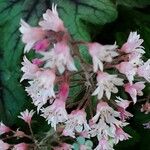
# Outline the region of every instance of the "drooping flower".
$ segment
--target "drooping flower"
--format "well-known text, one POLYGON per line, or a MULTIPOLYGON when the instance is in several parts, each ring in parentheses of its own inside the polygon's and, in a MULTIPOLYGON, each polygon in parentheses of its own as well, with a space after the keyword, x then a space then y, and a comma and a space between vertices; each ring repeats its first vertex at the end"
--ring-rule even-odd
POLYGON ((68 115, 68 119, 65 124, 65 127, 63 133, 64 136, 70 136, 74 138, 75 138, 75 133, 80 133, 84 131, 88 131, 90 128, 88 124, 87 125, 86 114, 85 110, 81 109, 83 110, 75 110, 71 112, 72 113, 68 115))
POLYGON ((20 144, 16 144, 13 148, 12 150, 28 150, 29 147, 28 146, 26 143, 18 143, 20 144))
POLYGON ((96 115, 90 120, 90 124, 91 130, 89 132, 92 138, 93 137, 97 136, 99 143, 102 140, 104 140, 104 142, 108 142, 103 145, 103 143, 99 144, 96 149, 97 150, 100 148, 106 150, 113 147, 114 144, 116 144, 115 140, 116 132, 116 127, 122 127, 127 125, 127 123, 125 122, 120 121, 119 118, 120 114, 108 105, 107 102, 102 101, 100 102, 99 102, 97 106, 96 115), (112 141, 111 142, 108 140, 112 139, 112 141), (107 146, 111 146, 112 147, 107 147, 107 146), (100 147, 101 146, 103 147, 100 147))
POLYGON ((146 103, 142 105, 141 112, 145 112, 145 114, 149 114, 150 112, 150 103, 148 102, 146 102, 146 103))
POLYGON ((43 108, 41 109, 42 113, 41 117, 42 115, 48 122, 48 124, 51 124, 52 128, 53 126, 56 131, 56 126, 58 123, 62 123, 66 121, 68 119, 68 115, 66 110, 65 103, 68 97, 69 91, 69 87, 68 83, 63 83, 60 88, 60 90, 54 102, 54 103, 49 106, 45 108, 43 108))
POLYGON ((10 146, 8 143, 6 143, 1 140, 0 141, 0 150, 8 150, 10 146))
POLYGON ((149 82, 150 82, 150 59, 148 60, 147 60, 144 64, 139 67, 138 66, 137 72, 138 76, 143 77, 149 82))
POLYGON ((21 69, 24 73, 20 81, 22 81, 26 79, 30 79, 28 80, 36 78, 37 74, 40 70, 40 69, 37 65, 30 62, 26 57, 27 56, 24 56, 22 64, 23 66, 21 69))
POLYGON ((66 67, 69 71, 77 71, 77 68, 76 68, 72 57, 70 53, 70 49, 66 42, 63 41, 61 42, 56 43, 53 49, 49 51, 45 52, 41 52, 40 54, 44 56, 40 59, 43 61, 45 61, 45 63, 44 67, 47 68, 53 68, 57 67, 58 71, 62 74, 65 70, 66 67))
POLYGON ((128 140, 130 137, 131 139, 131 136, 123 131, 123 129, 119 127, 116 127, 115 135, 116 133, 115 138, 115 143, 116 145, 119 141, 128 140))
POLYGON ((128 56, 128 60, 134 67, 138 67, 138 66, 143 64, 143 60, 141 59, 142 55, 141 53, 133 52, 131 53, 129 53, 128 56))
POLYGON ((10 128, 5 125, 1 122, 0 123, 0 135, 6 133, 10 132, 12 130, 10 128))
POLYGON ((95 91, 94 91, 92 95, 98 95, 98 99, 101 99, 103 97, 104 91, 105 93, 107 98, 110 99, 111 95, 111 91, 113 93, 117 93, 118 91, 117 87, 116 86, 116 85, 119 86, 123 85, 123 79, 117 77, 117 75, 111 75, 105 72, 98 72, 97 77, 97 87, 95 91))
POLYGON ((131 102, 127 100, 125 100, 119 97, 115 97, 118 99, 116 100, 115 100, 118 107, 117 106, 117 110, 120 114, 120 118, 123 122, 124 121, 130 117, 133 117, 133 115, 127 111, 126 110, 126 109, 129 105, 131 102))
POLYGON ((21 114, 21 115, 17 117, 23 119, 26 123, 31 124, 32 116, 33 116, 35 112, 32 110, 29 112, 29 110, 27 109, 19 114, 21 114))
POLYGON ((20 32, 24 35, 22 35, 22 39, 23 43, 27 44, 26 45, 24 49, 24 52, 29 52, 30 49, 33 48, 34 44, 39 41, 45 38, 46 32, 47 31, 45 31, 40 27, 32 27, 23 20, 21 18, 21 27, 19 28, 20 32))
POLYGON ((126 53, 130 53, 134 52, 143 53, 141 54, 145 53, 144 48, 141 44, 143 43, 143 39, 140 39, 140 35, 138 34, 136 33, 138 32, 130 32, 127 42, 123 44, 122 48, 121 46, 121 51, 125 52, 126 53))
POLYGON ((54 71, 52 70, 46 69, 48 70, 41 71, 33 81, 29 81, 30 86, 26 88, 27 93, 30 95, 35 106, 37 106, 37 110, 39 111, 39 110, 43 105, 47 103, 47 102, 50 98, 55 97, 54 86, 55 78, 56 76, 54 71))
POLYGON ((52 10, 48 9, 46 12, 46 13, 43 14, 43 19, 45 20, 40 21, 39 24, 44 30, 51 30, 57 32, 66 30, 64 26, 63 21, 59 18, 57 10, 57 5, 53 4, 52 5, 52 10))
POLYGON ((137 101, 137 95, 140 96, 144 95, 143 94, 142 90, 146 87, 145 86, 144 83, 146 82, 135 82, 137 83, 133 84, 128 83, 124 85, 125 90, 128 94, 129 92, 129 94, 131 97, 134 103, 134 105, 137 101))
POLYGON ((119 71, 120 73, 124 74, 130 83, 132 84, 133 80, 134 80, 134 76, 136 75, 137 68, 130 62, 121 62, 120 64, 116 65, 116 67, 119 71))
POLYGON ((114 150, 113 147, 113 145, 109 142, 110 141, 104 138, 103 138, 99 140, 99 144, 98 145, 94 150, 114 150))
POLYGON ((103 70, 103 62, 112 62, 113 58, 119 55, 116 50, 116 49, 118 46, 116 44, 112 45, 102 45, 98 43, 94 42, 96 43, 90 43, 86 44, 88 45, 89 52, 92 57, 93 63, 93 68, 94 72, 97 72, 99 68, 102 72, 103 70))

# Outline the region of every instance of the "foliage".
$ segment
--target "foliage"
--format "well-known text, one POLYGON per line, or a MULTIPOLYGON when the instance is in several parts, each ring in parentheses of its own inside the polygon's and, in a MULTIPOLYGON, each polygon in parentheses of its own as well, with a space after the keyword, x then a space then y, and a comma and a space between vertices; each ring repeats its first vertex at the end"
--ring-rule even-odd
MULTIPOLYGON (((0 0, 0 57, 0 71, 1 85, 0 89, 1 93, 0 102, 0 118, 6 122, 10 124, 16 124, 17 120, 17 116, 24 106, 29 105, 28 99, 29 99, 24 91, 23 85, 27 83, 20 84, 21 72, 20 70, 23 52, 23 47, 22 43, 20 39, 20 34, 18 30, 19 26, 20 18, 25 19, 29 24, 35 25, 47 8, 50 8, 53 1, 58 5, 58 9, 61 17, 64 21, 66 26, 74 39, 79 40, 83 40, 90 41, 94 40, 98 41, 103 44, 108 43, 112 44, 115 40, 121 45, 126 38, 130 31, 138 31, 141 35, 144 40, 144 46, 146 50, 145 59, 150 57, 149 47, 150 49, 150 8, 149 10, 150 1, 148 0, 79 0, 19 0, 0 0)), ((147 130, 145 131, 141 125, 143 123, 150 119, 143 114, 139 112, 141 110, 137 105, 133 110, 131 107, 131 110, 135 116, 131 121, 130 127, 126 129, 134 137, 130 141, 124 142, 118 145, 118 149, 132 149, 137 147, 142 150, 148 150, 150 137, 147 130)), ((89 62, 89 56, 85 48, 81 47, 80 51, 84 59, 89 62)), ((149 85, 147 85, 147 90, 149 89, 149 85)), ((81 90, 75 89, 79 91, 81 90)))

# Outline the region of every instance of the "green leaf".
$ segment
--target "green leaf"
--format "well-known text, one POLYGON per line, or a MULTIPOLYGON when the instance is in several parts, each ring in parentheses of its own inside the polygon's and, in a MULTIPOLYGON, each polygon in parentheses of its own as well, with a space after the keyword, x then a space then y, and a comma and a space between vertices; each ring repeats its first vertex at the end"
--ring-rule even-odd
POLYGON ((8 123, 14 123, 15 119, 16 119, 18 114, 22 109, 23 106, 25 105, 29 98, 27 98, 25 91, 24 93, 24 88, 20 83, 21 74, 22 74, 20 70, 23 50, 23 45, 20 39, 20 34, 18 30, 19 26, 20 19, 23 18, 32 24, 36 24, 38 19, 41 17, 43 12, 47 9, 47 5, 51 5, 46 0, 41 2, 38 0, 32 0, 34 1, 26 0, 10 0, 6 1, 4 0, 0 0, 0 36, 1 34, 0 43, 0 55, 1 55, 0 59, 1 81, 1 90, 2 92, 0 102, 1 106, 0 113, 0 119, 5 121, 8 123))
POLYGON ((109 0, 67 0, 55 0, 54 2, 57 4, 60 12, 60 14, 69 30, 73 37, 80 40, 89 40, 90 38, 90 36, 89 31, 87 31, 89 23, 93 24, 101 25, 103 25, 116 19, 117 15, 117 12, 114 4, 109 0))
POLYGON ((116 0, 119 5, 124 5, 130 7, 139 7, 140 8, 145 7, 149 5, 150 5, 150 1, 148 0, 116 0))

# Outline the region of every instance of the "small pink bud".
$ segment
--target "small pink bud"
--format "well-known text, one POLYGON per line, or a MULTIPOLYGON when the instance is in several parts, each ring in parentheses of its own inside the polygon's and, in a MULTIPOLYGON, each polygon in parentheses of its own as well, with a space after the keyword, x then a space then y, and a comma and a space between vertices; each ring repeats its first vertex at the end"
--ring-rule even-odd
POLYGON ((43 39, 45 40, 38 41, 34 46, 34 48, 37 52, 44 51, 47 49, 50 43, 48 39, 43 39))
POLYGON ((32 60, 32 63, 38 66, 42 65, 43 63, 43 61, 39 60, 41 59, 36 58, 32 60))

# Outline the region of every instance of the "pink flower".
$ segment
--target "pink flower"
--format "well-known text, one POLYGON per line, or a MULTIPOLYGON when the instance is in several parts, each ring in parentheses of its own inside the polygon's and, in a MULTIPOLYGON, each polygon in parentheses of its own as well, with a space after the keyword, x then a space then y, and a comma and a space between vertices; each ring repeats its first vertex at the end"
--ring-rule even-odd
POLYGON ((129 93, 129 94, 131 97, 134 103, 135 104, 137 100, 137 95, 140 96, 144 95, 143 94, 142 90, 145 88, 144 82, 136 82, 136 83, 131 85, 130 83, 125 84, 124 87, 126 92, 129 93))
POLYGON ((124 46, 121 47, 121 51, 125 52, 126 53, 130 53, 134 52, 143 53, 141 54, 145 53, 144 49, 143 51, 144 47, 140 45, 143 43, 143 39, 140 39, 140 35, 137 34, 137 32, 130 32, 130 34, 126 43, 122 45, 124 46))
POLYGON ((26 79, 34 79, 37 75, 37 74, 40 70, 38 66, 37 65, 30 62, 26 57, 27 56, 24 56, 22 64, 23 66, 21 69, 24 73, 20 81, 21 82, 26 79))
POLYGON ((103 62, 112 62, 113 58, 119 55, 116 51, 116 49, 118 46, 116 44, 112 45, 102 45, 98 43, 94 42, 96 43, 89 43, 87 44, 89 49, 89 52, 92 57, 93 63, 93 68, 94 72, 97 72, 99 68, 102 72, 103 70, 103 62))
POLYGON ((31 124, 32 116, 33 116, 35 112, 32 110, 29 112, 30 111, 26 109, 25 111, 20 113, 21 115, 17 117, 23 119, 26 123, 31 124))
POLYGON ((123 98, 117 97, 117 100, 114 101, 116 101, 118 106, 117 109, 117 110, 120 114, 120 118, 123 122, 124 121, 130 117, 133 117, 133 115, 127 111, 126 110, 127 106, 128 107, 130 103, 130 101, 126 100, 121 99, 123 98))
POLYGON ((146 114, 150 113, 150 103, 148 102, 146 102, 146 103, 142 105, 141 112, 145 112, 145 114, 146 114))
POLYGON ((100 140, 99 139, 99 143, 98 146, 93 150, 113 150, 113 146, 112 145, 107 139, 103 138, 100 140))
POLYGON ((51 30, 56 32, 61 31, 62 31, 66 30, 64 26, 63 21, 59 18, 57 10, 57 5, 52 4, 52 10, 48 9, 46 12, 46 13, 43 14, 43 19, 45 20, 40 21, 39 24, 44 30, 51 30))
POLYGON ((6 126, 1 122, 0 123, 0 135, 6 133, 10 132, 12 130, 10 128, 6 126))
POLYGON ((40 59, 36 58, 32 60, 32 63, 35 65, 39 66, 43 64, 43 63, 40 59))
POLYGON ((48 70, 44 70, 38 73, 37 77, 32 81, 29 82, 30 86, 25 88, 27 92, 31 97, 35 106, 37 106, 37 110, 39 111, 42 106, 48 102, 46 101, 53 97, 55 97, 54 86, 54 84, 56 76, 54 71, 52 70, 46 69, 48 70))
POLYGON ((117 117, 115 118, 119 117, 119 112, 115 111, 114 109, 109 106, 107 102, 100 101, 97 106, 96 115, 90 120, 94 123, 96 123, 100 120, 98 119, 102 120, 101 119, 108 124, 114 124, 118 126, 122 125, 121 121, 120 121, 114 118, 117 117))
POLYGON ((116 85, 119 86, 123 85, 123 79, 117 77, 117 75, 111 75, 105 72, 98 72, 97 77, 97 87, 95 91, 94 91, 92 95, 98 95, 98 99, 101 99, 103 97, 104 91, 105 93, 107 98, 110 99, 111 95, 111 91, 113 93, 117 93, 118 91, 117 87, 116 86, 116 85))
POLYGON ((71 150, 72 148, 72 146, 71 145, 66 143, 63 143, 59 146, 54 148, 54 150, 71 150))
POLYGON ((116 135, 115 137, 115 141, 116 145, 119 141, 128 140, 130 137, 131 139, 131 136, 123 131, 123 129, 119 127, 116 127, 116 129, 115 133, 116 135))
POLYGON ((134 76, 136 75, 137 68, 135 67, 134 66, 132 63, 128 62, 121 62, 120 64, 116 65, 116 67, 119 71, 121 73, 125 75, 126 75, 127 78, 130 83, 132 84, 133 80, 134 80, 134 76))
POLYGON ((51 44, 50 43, 48 39, 43 39, 43 40, 36 42, 33 48, 38 52, 43 51, 44 51, 49 48, 47 47, 51 44))
POLYGON ((142 57, 141 53, 133 52, 129 54, 128 55, 129 61, 132 65, 136 67, 142 64, 143 64, 143 60, 140 58, 142 57))
POLYGON ((137 73, 140 77, 144 77, 149 83, 150 81, 150 58, 149 60, 139 67, 138 68, 137 73))
POLYGON ((19 143, 21 144, 16 144, 13 148, 12 150, 28 150, 28 145, 25 143, 19 143))
POLYGON ((75 110, 71 112, 72 113, 68 115, 68 119, 65 124, 66 124, 65 128, 63 132, 63 135, 66 136, 70 136, 74 138, 75 138, 75 134, 76 132, 79 133, 86 131, 89 131, 90 128, 88 124, 87 125, 86 114, 85 110, 81 109, 83 110, 75 110))
POLYGON ((56 131, 56 125, 59 123, 65 122, 68 118, 68 115, 65 107, 65 103, 68 97, 69 91, 69 87, 68 83, 63 83, 60 88, 60 90, 54 102, 54 103, 49 106, 45 108, 42 108, 41 110, 43 114, 40 116, 43 116, 48 122, 48 124, 51 124, 52 128, 53 126, 56 131))
POLYGON ((0 141, 0 150, 8 150, 10 146, 8 143, 6 143, 1 140, 0 141))
POLYGON ((66 42, 63 41, 61 42, 56 43, 53 49, 47 52, 41 52, 40 54, 44 56, 40 59, 43 61, 45 61, 45 63, 44 67, 47 68, 53 68, 57 67, 58 71, 62 74, 65 70, 66 67, 69 71, 77 71, 77 68, 76 68, 72 57, 70 53, 70 49, 66 42))
POLYGON ((29 52, 29 50, 33 47, 35 43, 43 39, 44 37, 45 39, 45 35, 47 33, 39 27, 32 27, 25 22, 25 21, 21 19, 21 27, 19 29, 22 34, 23 34, 22 39, 22 40, 26 45, 24 49, 24 52, 29 52))

